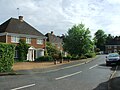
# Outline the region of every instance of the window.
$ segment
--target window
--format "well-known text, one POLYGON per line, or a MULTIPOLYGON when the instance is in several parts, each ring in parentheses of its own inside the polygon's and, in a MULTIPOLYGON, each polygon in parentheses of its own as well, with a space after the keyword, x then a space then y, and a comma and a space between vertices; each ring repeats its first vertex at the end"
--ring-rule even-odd
POLYGON ((43 40, 41 39, 37 39, 37 44, 43 44, 43 40))
POLYGON ((18 43, 19 43, 20 38, 16 36, 12 36, 11 38, 11 42, 18 43))
POLYGON ((26 38, 26 43, 31 44, 31 38, 26 38))
POLYGON ((18 52, 19 51, 15 50, 15 56, 13 57, 18 58, 18 52))

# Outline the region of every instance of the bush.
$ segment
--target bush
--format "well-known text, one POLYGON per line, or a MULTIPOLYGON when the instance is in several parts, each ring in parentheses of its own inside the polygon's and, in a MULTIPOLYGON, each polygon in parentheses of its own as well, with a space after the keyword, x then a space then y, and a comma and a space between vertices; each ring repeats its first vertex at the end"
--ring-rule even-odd
POLYGON ((43 56, 36 58, 35 61, 38 62, 49 61, 53 61, 53 58, 50 56, 43 56))
POLYGON ((80 59, 87 59, 87 56, 83 55, 82 56, 81 54, 80 59))
POLYGON ((24 61, 28 58, 27 57, 28 50, 30 46, 27 44, 26 45, 26 41, 21 39, 20 38, 19 43, 16 47, 16 50, 18 50, 18 57, 19 61, 24 61))
POLYGON ((65 57, 62 58, 65 60, 71 60, 72 56, 69 54, 65 57))
POLYGON ((72 57, 71 55, 71 60, 79 60, 81 58, 77 55, 73 55, 72 57))
POLYGON ((85 55, 88 59, 89 58, 95 57, 96 54, 94 53, 88 53, 85 55))
POLYGON ((14 64, 14 58, 15 46, 10 44, 8 44, 0 43, 0 72, 8 72, 12 70, 13 62, 14 64))

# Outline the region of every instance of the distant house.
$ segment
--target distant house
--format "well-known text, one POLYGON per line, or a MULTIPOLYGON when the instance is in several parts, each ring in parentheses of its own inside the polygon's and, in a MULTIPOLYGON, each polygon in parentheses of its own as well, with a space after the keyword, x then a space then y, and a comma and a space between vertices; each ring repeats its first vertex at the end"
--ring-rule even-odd
POLYGON ((58 50, 62 52, 63 50, 62 43, 63 45, 63 39, 61 37, 54 35, 53 31, 50 32, 52 33, 48 33, 45 35, 47 38, 47 42, 53 43, 51 44, 54 45, 58 50))
MULTIPOLYGON (((13 18, 11 18, 3 23, 3 24, 0 25, 0 42, 14 44, 18 45, 16 44, 19 43, 19 40, 22 39, 26 41, 26 43, 30 45, 31 46, 28 51, 27 58, 27 60, 34 61, 34 59, 40 56, 44 56, 44 52, 45 46, 46 37, 41 33, 33 27, 23 20, 23 16, 19 16, 19 19, 13 18)), ((15 54, 15 58, 18 58, 18 53, 16 49, 15 54)))
POLYGON ((110 41, 109 41, 107 45, 105 45, 105 53, 111 53, 120 51, 120 37, 115 37, 115 38, 110 41))

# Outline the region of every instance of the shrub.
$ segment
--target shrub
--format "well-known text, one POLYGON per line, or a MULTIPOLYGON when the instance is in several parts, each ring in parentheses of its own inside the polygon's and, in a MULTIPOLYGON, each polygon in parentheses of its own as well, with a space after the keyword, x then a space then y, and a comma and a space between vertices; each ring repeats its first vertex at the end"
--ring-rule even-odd
POLYGON ((73 60, 79 60, 81 58, 77 55, 74 55, 70 58, 73 60))
POLYGON ((8 72, 12 70, 13 62, 14 64, 14 58, 15 46, 10 44, 8 44, 0 43, 0 72, 8 72))
POLYGON ((27 44, 26 45, 26 41, 21 39, 20 38, 19 43, 16 47, 16 50, 18 50, 18 57, 19 61, 23 61, 27 59, 27 56, 28 50, 30 46, 27 44))
POLYGON ((85 55, 88 59, 89 58, 95 57, 96 54, 92 52, 93 53, 88 53, 85 55))
POLYGON ((86 59, 88 58, 84 55, 82 55, 81 54, 80 59, 86 59))
POLYGON ((62 58, 65 60, 71 60, 72 56, 69 54, 65 57, 62 58))
POLYGON ((53 58, 50 56, 43 56, 36 58, 35 61, 38 62, 49 61, 53 61, 53 58))

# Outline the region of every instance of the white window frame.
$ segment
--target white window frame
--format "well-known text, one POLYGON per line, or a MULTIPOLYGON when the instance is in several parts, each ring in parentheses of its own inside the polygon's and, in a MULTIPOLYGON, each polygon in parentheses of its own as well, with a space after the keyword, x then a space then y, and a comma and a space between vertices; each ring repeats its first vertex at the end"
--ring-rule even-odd
POLYGON ((20 37, 15 36, 11 36, 11 42, 15 43, 19 43, 20 37))
POLYGON ((43 39, 37 39, 37 44, 43 44, 43 39))
POLYGON ((26 42, 27 44, 31 44, 31 38, 26 38, 26 42))

